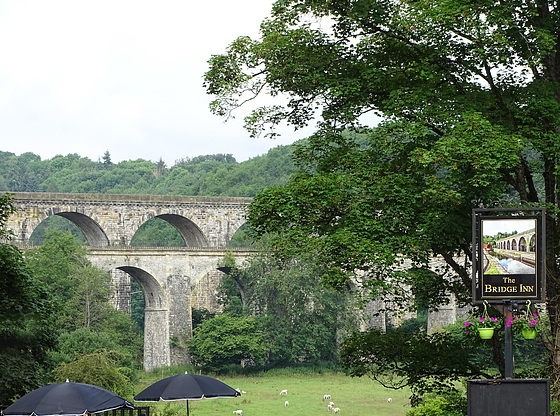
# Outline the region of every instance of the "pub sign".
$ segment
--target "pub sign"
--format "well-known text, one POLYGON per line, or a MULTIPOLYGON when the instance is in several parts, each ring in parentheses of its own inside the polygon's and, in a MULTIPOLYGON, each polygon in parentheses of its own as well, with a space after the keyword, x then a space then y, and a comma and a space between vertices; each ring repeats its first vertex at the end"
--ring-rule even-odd
POLYGON ((502 303, 506 301, 529 300, 533 302, 544 302, 545 285, 544 238, 544 210, 538 208, 527 210, 518 210, 512 215, 503 215, 504 210, 500 209, 500 215, 489 215, 493 211, 473 210, 473 302, 479 302, 502 303))

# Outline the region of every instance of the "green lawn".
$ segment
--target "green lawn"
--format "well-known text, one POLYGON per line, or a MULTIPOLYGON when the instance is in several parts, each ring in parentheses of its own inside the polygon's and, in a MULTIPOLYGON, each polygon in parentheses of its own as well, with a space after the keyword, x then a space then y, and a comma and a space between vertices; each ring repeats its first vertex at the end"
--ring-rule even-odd
MULTIPOLYGON (((216 377, 233 388, 238 388, 245 392, 241 397, 229 399, 207 399, 189 402, 190 416, 215 416, 232 415, 234 410, 243 409, 243 416, 259 415, 257 416, 303 415, 308 416, 329 414, 327 410, 328 401, 323 401, 323 394, 331 394, 331 399, 340 410, 340 415, 349 416, 379 416, 384 415, 403 416, 410 407, 408 400, 409 391, 389 390, 367 378, 354 378, 341 374, 266 374, 261 375, 229 377, 216 377), (288 396, 280 395, 282 389, 288 389, 288 396), (389 397, 393 398, 391 404, 386 401, 389 397), (289 401, 289 406, 285 407, 285 400, 289 401)), ((186 405, 184 401, 170 402, 149 403, 151 416, 156 412, 174 416, 186 414, 186 405)), ((158 379, 181 373, 171 374, 159 374, 153 379, 144 379, 137 387, 135 394, 158 379)), ((139 405, 147 405, 144 403, 135 403, 139 405)))

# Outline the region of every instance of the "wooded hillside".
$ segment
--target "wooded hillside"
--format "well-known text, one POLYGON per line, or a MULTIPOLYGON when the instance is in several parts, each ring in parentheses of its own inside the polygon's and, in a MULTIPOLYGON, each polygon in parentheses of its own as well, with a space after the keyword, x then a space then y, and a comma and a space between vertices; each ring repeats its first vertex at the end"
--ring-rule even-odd
POLYGON ((265 187, 285 184, 293 168, 291 156, 291 146, 279 146, 272 149, 266 154, 238 163, 231 154, 204 155, 177 160, 173 166, 169 167, 161 160, 154 162, 141 159, 112 163, 109 152, 97 161, 76 154, 58 155, 51 159, 41 160, 40 156, 30 152, 19 155, 9 152, 0 151, 0 191, 17 192, 51 192, 176 195, 225 196, 253 197, 265 187))

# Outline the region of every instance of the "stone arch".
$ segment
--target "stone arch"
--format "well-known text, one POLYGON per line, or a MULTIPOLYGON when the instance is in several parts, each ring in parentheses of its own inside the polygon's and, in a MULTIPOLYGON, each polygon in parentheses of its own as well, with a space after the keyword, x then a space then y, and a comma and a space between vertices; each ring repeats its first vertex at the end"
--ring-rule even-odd
POLYGON ((529 251, 531 252, 535 252, 536 250, 536 236, 537 235, 533 234, 530 239, 529 242, 529 251))
POLYGON ((517 251, 517 242, 514 238, 512 241, 512 243, 511 250, 513 251, 517 251))
POLYGON ((201 273, 196 276, 192 284, 191 295, 191 306, 195 309, 205 309, 213 313, 221 313, 223 309, 222 305, 218 303, 217 295, 217 289, 224 275, 222 271, 218 270, 216 266, 208 267, 201 273))
POLYGON ((523 251, 523 252, 527 251, 527 243, 525 237, 521 237, 519 240, 519 244, 518 251, 523 251))
POLYGON ((247 236, 247 224, 248 223, 244 222, 233 230, 234 231, 229 238, 227 242, 227 247, 252 247, 252 241, 249 240, 247 236))
POLYGON ((199 227, 191 220, 183 216, 175 214, 163 214, 155 216, 155 218, 159 218, 167 222, 177 229, 183 238, 187 246, 192 247, 205 247, 209 246, 208 240, 199 227))
POLYGON ((76 225, 82 232, 87 241, 89 246, 109 246, 109 240, 106 234, 97 222, 88 216, 77 212, 59 212, 54 214, 66 218, 76 225))
POLYGON ((146 371, 170 365, 169 324, 169 308, 166 296, 164 290, 158 280, 149 273, 140 268, 132 266, 121 266, 116 268, 125 272, 136 280, 144 293, 145 305, 144 355, 144 366, 146 371))

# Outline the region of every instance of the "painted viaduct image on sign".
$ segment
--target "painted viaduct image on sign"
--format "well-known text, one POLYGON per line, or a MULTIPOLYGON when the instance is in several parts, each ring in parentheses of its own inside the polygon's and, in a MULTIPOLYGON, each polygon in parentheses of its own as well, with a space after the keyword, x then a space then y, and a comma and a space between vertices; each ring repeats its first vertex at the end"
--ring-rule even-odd
POLYGON ((43 221, 53 215, 61 216, 73 222, 82 232, 88 243, 88 257, 94 266, 112 273, 115 287, 115 304, 117 308, 125 310, 130 308, 130 277, 134 278, 139 284, 145 297, 144 368, 148 370, 165 366, 184 364, 188 358, 182 348, 171 345, 171 339, 189 338, 192 333, 192 308, 207 309, 215 312, 219 307, 216 302, 215 291, 223 274, 217 270, 217 264, 228 251, 233 254, 238 264, 255 251, 249 249, 227 248, 227 244, 238 229, 244 224, 246 211, 251 198, 174 196, 84 194, 39 193, 13 193, 13 201, 17 211, 7 220, 7 228, 13 231, 16 245, 25 247, 36 227, 43 221), (187 247, 134 247, 129 244, 141 225, 153 218, 160 218, 174 226, 184 239, 187 247))
POLYGON ((524 231, 500 240, 496 241, 496 248, 504 250, 516 251, 525 252, 534 252, 536 247, 536 232, 534 227, 532 229, 524 231))

